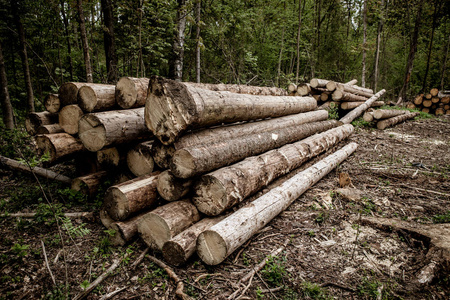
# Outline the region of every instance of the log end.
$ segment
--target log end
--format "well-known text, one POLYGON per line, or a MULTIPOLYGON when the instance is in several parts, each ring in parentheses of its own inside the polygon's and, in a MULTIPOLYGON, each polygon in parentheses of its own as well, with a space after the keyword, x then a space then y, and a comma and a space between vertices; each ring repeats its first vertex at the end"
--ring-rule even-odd
POLYGON ((97 101, 97 96, 93 88, 89 86, 82 86, 78 91, 77 98, 77 102, 79 106, 83 111, 88 112, 92 112, 97 104, 98 100, 97 101))
POLYGON ((332 99, 336 101, 341 100, 343 96, 344 92, 343 91, 338 89, 339 90, 335 90, 332 95, 332 99))
POLYGON ((191 177, 195 175, 196 165, 193 157, 189 151, 185 149, 180 149, 175 152, 173 156, 170 164, 170 168, 172 172, 176 177, 181 178, 187 178, 191 177))
POLYGON ((186 257, 186 253, 181 245, 171 240, 165 242, 162 248, 162 251, 164 259, 170 264, 175 266, 179 266, 185 264, 188 258, 186 257))
POLYGON ((48 139, 47 135, 37 135, 35 138, 37 149, 37 153, 40 157, 41 156, 47 153, 48 153, 50 158, 49 163, 54 162, 56 159, 56 150, 54 146, 50 140, 48 139))
POLYGON ((127 156, 127 164, 131 172, 137 177, 149 174, 153 171, 154 167, 154 161, 152 156, 148 153, 143 152, 138 149, 132 149, 128 151, 127 156))
MULTIPOLYGON (((193 198, 193 201, 199 211, 209 216, 215 216, 220 214, 229 208, 229 204, 227 200, 227 192, 225 186, 216 177, 208 175, 203 175, 197 183, 194 189, 195 190, 195 194, 193 198)), ((232 194, 231 197, 236 198, 243 198, 239 195, 232 194)))
POLYGON ((332 91, 336 90, 337 86, 336 82, 332 81, 329 81, 326 85, 326 89, 330 90, 328 91, 332 91))
POLYGON ((68 105, 62 108, 60 112, 59 113, 59 123, 65 132, 73 135, 78 133, 79 129, 79 121, 82 116, 83 116, 83 112, 81 108, 77 105, 73 104, 74 105, 68 105))
POLYGON ((226 259, 227 255, 227 246, 225 241, 219 234, 212 230, 206 230, 199 235, 197 239, 197 253, 201 260, 205 263, 209 265, 218 265, 226 259))
POLYGON ((112 185, 107 191, 106 190, 104 203, 105 209, 109 216, 115 220, 119 221, 124 220, 129 216, 129 207, 128 202, 126 196, 122 193, 120 189, 112 185))
POLYGON ((113 246, 123 246, 127 243, 126 242, 122 237, 120 231, 120 229, 116 222, 109 216, 105 208, 103 207, 102 206, 99 213, 101 222, 108 230, 112 230, 114 231, 110 237, 110 240, 113 246))
POLYGON ((317 88, 319 84, 319 82, 317 78, 313 78, 312 80, 311 78, 310 85, 312 88, 317 88))
POLYGON ((120 78, 116 85, 115 94, 115 98, 118 105, 122 108, 127 109, 132 107, 135 105, 137 98, 137 92, 136 87, 134 81, 127 77, 123 77, 121 78, 120 78))
POLYGON ((78 87, 75 83, 71 82, 66 82, 60 86, 58 93, 59 95, 61 106, 64 106, 76 103, 77 101, 78 87))
POLYGON ((90 194, 88 186, 79 178, 74 178, 71 182, 71 189, 76 191, 79 192, 84 195, 88 195, 90 194))
POLYGON ((101 150, 106 144, 106 131, 103 124, 102 124, 92 115, 85 115, 80 119, 79 124, 79 137, 86 148, 90 151, 95 152, 101 150))
POLYGON ((171 239, 171 232, 169 227, 165 220, 158 215, 151 212, 146 214, 138 224, 138 230, 143 240, 148 246, 154 250, 161 250, 165 242, 171 239))
POLYGON ((154 161, 157 165, 163 169, 169 169, 170 167, 170 162, 175 152, 175 148, 172 146, 167 146, 160 143, 156 143, 153 147, 152 149, 152 153, 154 161))
POLYGON ((58 113, 61 107, 60 102, 60 100, 57 94, 48 94, 44 100, 44 105, 47 111, 51 112, 52 113, 58 113))
POLYGON ((112 166, 116 167, 119 165, 121 156, 117 148, 116 147, 112 147, 110 148, 104 149, 96 152, 97 160, 100 165, 104 167, 110 167, 112 166))

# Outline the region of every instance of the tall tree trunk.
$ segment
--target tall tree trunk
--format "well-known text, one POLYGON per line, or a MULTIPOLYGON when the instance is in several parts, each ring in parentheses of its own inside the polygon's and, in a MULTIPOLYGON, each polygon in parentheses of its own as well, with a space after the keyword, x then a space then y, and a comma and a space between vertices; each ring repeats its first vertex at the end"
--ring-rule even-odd
POLYGON ((374 67, 374 77, 373 90, 376 91, 377 89, 378 82, 379 66, 380 50, 381 40, 381 36, 383 28, 384 16, 384 0, 381 0, 380 16, 379 19, 376 44, 376 49, 374 67))
POLYGON ((34 99, 30 73, 27 53, 24 28, 22 23, 18 9, 18 3, 12 0, 11 3, 12 12, 15 20, 21 48, 19 52, 20 57, 21 57, 26 87, 27 99, 27 112, 34 112, 34 99))
POLYGON ((283 25, 281 40, 281 46, 279 56, 277 72, 276 85, 278 87, 280 87, 280 81, 279 83, 281 72, 281 68, 282 58, 284 46, 284 40, 285 30, 285 26, 283 25))
POLYGON ((138 17, 138 47, 139 51, 138 54, 138 59, 136 73, 136 77, 144 77, 143 73, 143 69, 142 46, 142 26, 143 6, 143 0, 139 0, 138 17), (139 76, 139 70, 141 74, 139 76))
POLYGON ((440 85, 440 90, 443 90, 444 88, 444 83, 446 67, 446 64, 448 57, 450 42, 450 34, 448 38, 448 39, 444 52, 444 58, 442 64, 441 78, 440 85))
POLYGON ((421 24, 423 1, 419 1, 416 17, 414 30, 413 33, 410 44, 410 49, 407 62, 405 75, 403 85, 400 91, 398 99, 397 104, 399 104, 405 101, 406 97, 407 88, 410 81, 411 73, 412 73, 413 65, 414 60, 417 49, 419 31, 421 24))
POLYGON ((101 6, 103 14, 104 22, 104 45, 106 61, 107 73, 107 79, 108 83, 116 83, 118 75, 117 68, 118 63, 117 60, 115 45, 114 23, 113 10, 111 0, 101 0, 101 6))
POLYGON ((8 90, 8 85, 6 73, 4 60, 2 52, 2 46, 0 40, 0 87, 1 89, 0 94, 1 106, 3 114, 3 121, 6 127, 6 129, 11 130, 15 128, 14 122, 13 111, 8 90))
POLYGON ((85 23, 84 12, 83 14, 82 0, 77 0, 78 19, 79 23, 81 39, 82 43, 85 63, 86 75, 86 81, 92 84, 93 80, 92 68, 90 60, 89 47, 86 30, 85 23))
MULTIPOLYGON (((297 35, 297 44, 296 53, 297 57, 296 76, 296 84, 298 84, 299 71, 300 65, 300 38, 301 34, 302 16, 302 10, 301 6, 302 2, 303 1, 299 0, 299 21, 297 35)), ((284 30, 283 33, 284 35, 284 30)), ((280 55, 281 57, 281 54, 280 55)))
POLYGON ((196 3, 196 82, 199 83, 201 82, 201 69, 200 65, 201 59, 200 55, 201 45, 200 35, 201 25, 201 0, 197 0, 196 3))
POLYGON ((427 63, 421 91, 424 92, 427 87, 427 79, 429 71, 430 63, 431 58, 434 35, 437 23, 437 15, 441 8, 441 4, 442 2, 443 1, 440 0, 433 2, 434 6, 433 20, 432 25, 432 30, 430 39, 428 52, 427 59, 427 63))
POLYGON ((367 32, 367 0, 364 0, 363 5, 363 50, 362 67, 362 71, 361 86, 364 87, 366 82, 365 83, 366 77, 365 79, 366 67, 366 52, 367 32))
POLYGON ((62 0, 60 1, 61 7, 61 12, 63 19, 64 27, 65 31, 65 35, 67 43, 67 47, 69 62, 69 66, 70 80, 73 81, 73 66, 71 54, 71 47, 69 29, 69 25, 67 17, 66 17, 64 0, 62 0))
POLYGON ((186 0, 178 0, 177 19, 177 25, 176 34, 173 46, 174 57, 173 66, 173 72, 172 76, 174 80, 178 81, 182 81, 183 72, 184 50, 184 45, 186 22, 186 9, 185 4, 186 0))

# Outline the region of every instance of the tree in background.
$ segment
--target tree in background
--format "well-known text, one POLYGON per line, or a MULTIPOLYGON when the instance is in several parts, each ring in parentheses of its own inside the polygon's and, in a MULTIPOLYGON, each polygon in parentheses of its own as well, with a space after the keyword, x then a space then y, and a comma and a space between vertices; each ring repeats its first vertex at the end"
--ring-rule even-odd
POLYGON ((13 111, 8 90, 8 83, 5 69, 5 65, 3 55, 1 41, 0 42, 0 86, 1 90, 0 92, 1 104, 3 115, 3 122, 5 125, 6 129, 11 130, 15 128, 14 122, 13 111))
POLYGON ((116 83, 118 75, 117 72, 117 59, 115 45, 114 23, 113 10, 111 0, 101 0, 101 5, 103 16, 104 26, 103 30, 104 34, 104 44, 105 56, 107 72, 107 82, 112 83, 116 83))
POLYGON ((89 46, 87 34, 86 29, 84 13, 82 4, 82 0, 76 0, 77 2, 78 19, 80 32, 81 40, 83 47, 84 60, 86 73, 86 82, 92 83, 93 81, 93 75, 89 50, 89 46))

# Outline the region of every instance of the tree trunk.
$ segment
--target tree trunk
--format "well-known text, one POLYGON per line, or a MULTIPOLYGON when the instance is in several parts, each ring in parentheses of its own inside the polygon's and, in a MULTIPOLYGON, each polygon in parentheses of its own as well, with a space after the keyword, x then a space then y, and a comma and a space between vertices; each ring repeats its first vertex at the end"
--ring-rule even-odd
POLYGON ((201 57, 201 39, 200 35, 201 27, 201 0, 196 0, 196 82, 199 83, 201 82, 201 66, 200 61, 201 57))
POLYGON ((283 145, 297 141, 316 133, 324 131, 339 125, 336 120, 328 120, 319 122, 304 124, 297 127, 290 127, 236 138, 212 144, 205 144, 181 149, 176 151, 171 162, 171 170, 176 177, 183 178, 189 178, 221 167, 238 161, 250 156, 257 155, 266 151, 283 146, 283 145))
POLYGON ((47 111, 51 113, 56 113, 60 111, 61 105, 60 100, 58 94, 51 94, 51 93, 47 95, 44 100, 44 106, 47 111))
POLYGON ((186 179, 182 179, 175 177, 168 169, 159 175, 157 183, 157 189, 160 196, 164 199, 168 201, 174 201, 179 200, 183 197, 187 195, 194 180, 186 179))
POLYGON ((173 79, 177 81, 182 81, 183 74, 184 52, 184 45, 186 22, 186 5, 185 0, 178 0, 177 18, 177 22, 175 34, 175 38, 173 46, 173 53, 174 57, 173 68, 173 79))
POLYGON ((203 83, 183 82, 184 85, 189 86, 200 89, 205 89, 213 91, 228 91, 234 93, 256 95, 261 95, 284 96, 288 95, 285 89, 274 87, 264 87, 247 85, 231 84, 213 84, 203 83))
POLYGON ((84 112, 103 111, 112 109, 116 106, 115 93, 115 85, 99 84, 93 84, 88 86, 83 86, 79 88, 77 96, 77 102, 79 106, 84 112))
POLYGON ((273 181, 299 167, 308 160, 327 150, 353 133, 354 129, 352 125, 347 124, 310 137, 304 140, 270 151, 258 156, 249 157, 242 161, 233 165, 219 169, 203 176, 196 182, 194 189, 195 193, 193 200, 197 208, 203 213, 210 216, 218 215, 231 208, 273 181))
POLYGON ((334 91, 332 95, 332 99, 336 101, 354 101, 352 102, 361 101, 365 101, 369 98, 373 96, 373 95, 368 97, 364 96, 357 95, 352 93, 349 93, 339 89, 338 89, 334 91))
POLYGON ((320 79, 316 78, 314 78, 310 80, 310 86, 313 88, 326 88, 326 86, 329 81, 329 80, 320 79))
POLYGON ((385 119, 404 114, 408 112, 409 111, 401 110, 391 110, 383 109, 379 109, 375 111, 374 111, 373 115, 375 119, 385 119))
MULTIPOLYGON (((340 108, 343 110, 350 110, 358 107, 365 103, 364 101, 358 101, 354 102, 341 102, 340 108)), ((375 101, 369 106, 372 107, 379 107, 385 105, 385 102, 383 101, 375 101)))
POLYGON ((401 115, 387 119, 377 122, 377 128, 383 130, 388 127, 395 125, 406 120, 411 119, 420 114, 418 113, 406 113, 401 115))
POLYGON ((355 119, 359 116, 365 111, 376 101, 383 95, 386 91, 383 89, 370 98, 363 104, 359 106, 347 114, 342 118, 339 120, 345 124, 349 124, 355 119))
POLYGON ((65 133, 59 133, 55 134, 41 135, 36 136, 36 142, 38 150, 38 154, 41 155, 48 152, 50 157, 48 162, 52 163, 68 157, 80 152, 85 151, 83 144, 77 139, 69 134, 65 133))
POLYGON ((5 125, 6 129, 11 130, 15 128, 14 120, 13 109, 10 98, 8 88, 8 84, 4 60, 3 56, 1 40, 0 41, 0 86, 1 90, 0 95, 1 99, 1 105, 3 116, 3 122, 5 125))
POLYGON ((147 92, 149 84, 149 78, 143 78, 123 77, 119 79, 116 85, 116 89, 115 96, 117 104, 122 108, 126 109, 136 107, 140 107, 144 106, 147 99, 147 92))
POLYGON ((168 241, 163 244, 162 251, 165 260, 172 265, 179 266, 185 264, 190 257, 195 253, 196 249, 196 243, 198 235, 212 226, 223 220, 224 217, 218 217, 214 218, 203 218, 198 222, 183 231, 168 241))
MULTIPOLYGON (((434 10, 433 14, 432 29, 430 39, 428 52, 427 57, 427 63, 422 86, 422 91, 425 91, 427 87, 427 79, 429 71, 430 63, 431 59, 432 49, 434 39, 434 35, 437 24, 437 18, 438 10, 440 13, 441 9, 442 0, 437 0, 439 1, 433 1, 434 10)), ((435 96, 437 95, 432 95, 435 96)))
POLYGON ((75 104, 65 106, 60 110, 59 115, 59 123, 60 125, 64 130, 66 132, 73 135, 78 133, 79 129, 79 121, 83 115, 83 112, 79 106, 75 104))
POLYGON ((198 211, 194 205, 187 201, 175 201, 159 207, 143 216, 138 224, 138 231, 146 244, 155 250, 161 250, 165 242, 166 242, 186 229, 201 219, 198 211))
POLYGON ((103 14, 104 26, 103 30, 104 36, 104 45, 106 62, 107 72, 107 81, 110 83, 115 83, 117 80, 117 68, 118 64, 115 47, 114 19, 113 14, 113 8, 111 0, 101 0, 101 6, 103 14))
POLYGON ((146 127, 144 123, 144 108, 137 108, 135 109, 111 111, 87 114, 82 117, 79 122, 79 137, 87 149, 94 152, 100 150, 106 146, 122 144, 127 142, 136 141, 144 139, 148 139, 151 137, 151 133, 146 127))
POLYGON ((440 84, 440 89, 443 90, 444 88, 444 79, 446 78, 445 73, 446 75, 446 67, 448 56, 450 45, 450 36, 449 34, 446 46, 444 52, 442 65, 441 77, 440 84))
POLYGON ((296 84, 298 84, 300 64, 300 43, 301 31, 302 19, 302 15, 301 0, 299 0, 299 21, 297 35, 297 44, 296 53, 297 57, 296 76, 296 84))
POLYGON ((149 208, 156 204, 158 197, 156 186, 157 178, 160 172, 154 172, 154 173, 136 178, 108 188, 105 194, 104 206, 110 216, 115 220, 120 221, 126 219, 132 215, 149 208))
POLYGON ((320 161, 304 171, 294 176, 278 187, 273 189, 261 197, 252 202, 248 205, 243 207, 199 235, 197 241, 197 252, 202 261, 209 265, 216 265, 221 263, 234 251, 254 235, 259 230, 268 224, 271 220, 288 207, 308 189, 346 159, 351 154, 356 150, 357 144, 351 143, 340 150, 320 161))
POLYGON ((136 176, 141 176, 146 175, 152 172, 154 168, 154 161, 153 157, 152 152, 154 141, 149 141, 143 142, 137 145, 128 151, 127 156, 127 164, 130 171, 136 176))
POLYGON ((67 17, 66 18, 65 5, 64 0, 61 0, 60 3, 61 7, 60 11, 63 19, 65 34, 65 36, 67 44, 67 48, 69 63, 69 67, 70 79, 72 82, 73 78, 73 66, 71 54, 71 47, 69 29, 69 25, 67 17))
POLYGON ((87 36, 85 25, 85 21, 82 4, 82 0, 77 0, 77 4, 78 18, 80 32, 83 49, 85 66, 86 74, 86 80, 89 84, 93 82, 93 78, 92 69, 90 58, 88 41, 87 36))
POLYGON ((80 192, 80 193, 89 197, 93 197, 97 192, 99 190, 99 186, 100 186, 104 179, 108 174, 106 171, 102 171, 95 173, 73 179, 71 185, 71 189, 80 192))
POLYGON ((136 72, 136 77, 144 77, 143 74, 143 66, 142 47, 142 25, 143 5, 144 0, 139 0, 138 15, 138 58, 136 72), (139 69, 141 72, 141 74, 139 74, 139 69))
POLYGON ((384 9, 385 3, 384 5, 384 0, 381 0, 380 7, 381 7, 380 11, 380 15, 379 17, 377 33, 376 48, 374 66, 374 79, 373 90, 377 90, 378 83, 379 67, 380 52, 381 38, 382 33, 383 29, 384 17, 384 9))
POLYGON ((42 112, 34 113, 29 113, 26 120, 25 121, 25 125, 27 132, 31 135, 35 135, 37 132, 38 128, 44 125, 48 125, 58 123, 58 114, 53 114, 46 111, 42 112))
POLYGON ((275 96, 261 96, 211 91, 197 88, 160 77, 152 76, 149 85, 149 94, 145 108, 145 122, 148 127, 163 144, 172 144, 180 134, 190 128, 197 128, 226 123, 271 117, 276 117, 313 110, 318 104, 313 98, 307 97, 275 96))
POLYGON ((53 124, 43 125, 39 126, 36 131, 36 134, 47 134, 62 133, 64 132, 63 128, 57 123, 58 124, 53 124))
POLYGON ((361 83, 362 87, 365 87, 366 81, 365 77, 366 71, 366 57, 367 29, 367 0, 363 0, 363 31, 362 60, 362 76, 361 83))

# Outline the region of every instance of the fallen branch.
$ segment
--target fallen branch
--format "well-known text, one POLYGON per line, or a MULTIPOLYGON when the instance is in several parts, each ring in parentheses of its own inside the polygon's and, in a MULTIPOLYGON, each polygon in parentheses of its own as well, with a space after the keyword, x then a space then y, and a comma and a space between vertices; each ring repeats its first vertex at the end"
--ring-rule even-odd
POLYGON ((127 286, 120 288, 115 290, 115 291, 112 292, 102 296, 100 299, 101 300, 106 300, 111 298, 128 288, 127 286))
POLYGON ((391 184, 393 185, 400 186, 406 188, 412 189, 420 191, 434 194, 449 197, 450 195, 450 194, 440 192, 432 190, 424 189, 403 184, 391 184))
POLYGON ((130 270, 134 270, 143 260, 145 257, 145 256, 148 252, 150 248, 151 247, 147 247, 133 263, 130 267, 130 270))
POLYGON ((41 243, 43 251, 45 262, 47 268, 49 272, 52 279, 54 285, 56 286, 56 283, 55 278, 50 268, 48 261, 47 254, 45 248, 44 242, 41 239, 41 243))

